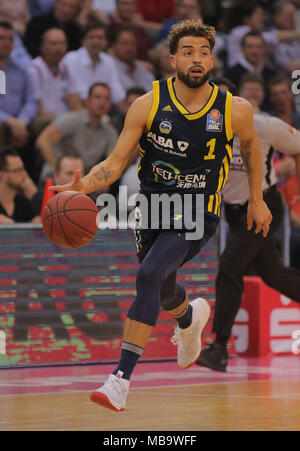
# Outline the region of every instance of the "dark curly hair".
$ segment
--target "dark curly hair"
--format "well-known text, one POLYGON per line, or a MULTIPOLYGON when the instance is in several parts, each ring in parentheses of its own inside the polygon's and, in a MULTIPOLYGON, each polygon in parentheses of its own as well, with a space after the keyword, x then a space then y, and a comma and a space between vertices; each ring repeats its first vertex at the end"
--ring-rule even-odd
POLYGON ((215 45, 215 28, 211 26, 203 24, 202 20, 185 20, 176 24, 172 27, 168 37, 169 47, 171 54, 175 54, 178 49, 178 44, 179 40, 183 37, 188 36, 202 37, 207 39, 209 43, 211 52, 215 45))

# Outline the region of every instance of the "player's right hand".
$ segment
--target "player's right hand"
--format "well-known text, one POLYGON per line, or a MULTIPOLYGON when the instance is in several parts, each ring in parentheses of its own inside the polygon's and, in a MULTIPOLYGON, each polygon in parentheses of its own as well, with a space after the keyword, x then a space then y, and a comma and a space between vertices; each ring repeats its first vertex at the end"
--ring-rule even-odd
POLYGON ((84 185, 81 178, 81 173, 80 169, 77 169, 74 175, 74 179, 72 181, 65 185, 49 186, 49 190, 58 192, 69 191, 77 191, 83 193, 84 193, 83 189, 84 185))
POLYGON ((247 218, 247 226, 248 230, 251 230, 253 226, 253 222, 257 223, 256 224, 255 234, 263 231, 263 236, 265 237, 268 235, 270 224, 272 221, 272 215, 266 203, 263 200, 259 202, 253 202, 249 201, 248 205, 247 218))

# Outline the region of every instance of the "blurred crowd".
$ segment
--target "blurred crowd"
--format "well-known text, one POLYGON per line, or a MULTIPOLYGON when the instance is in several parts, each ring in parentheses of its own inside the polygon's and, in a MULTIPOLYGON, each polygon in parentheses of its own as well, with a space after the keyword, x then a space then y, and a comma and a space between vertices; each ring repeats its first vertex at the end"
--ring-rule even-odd
MULTIPOLYGON (((292 93, 295 71, 300 70, 300 0, 109 0, 0 0, 0 69, 6 73, 6 94, 0 93, 0 223, 39 221, 41 209, 46 196, 45 183, 65 183, 71 179, 75 170, 80 168, 84 174, 95 164, 106 158, 114 146, 122 129, 126 113, 134 100, 151 89, 153 80, 172 77, 167 37, 172 25, 184 19, 200 19, 216 28, 215 65, 212 77, 226 77, 234 92, 250 101, 258 113, 278 116, 296 129, 300 129, 300 97, 292 93)), ((274 151, 278 180, 286 203, 290 206, 292 225, 300 241, 300 201, 293 202, 299 192, 294 159, 282 155, 274 151)), ((136 172, 138 157, 137 151, 122 179, 111 187, 111 192, 117 196, 118 184, 127 185, 129 194, 136 191, 138 184, 136 172)))

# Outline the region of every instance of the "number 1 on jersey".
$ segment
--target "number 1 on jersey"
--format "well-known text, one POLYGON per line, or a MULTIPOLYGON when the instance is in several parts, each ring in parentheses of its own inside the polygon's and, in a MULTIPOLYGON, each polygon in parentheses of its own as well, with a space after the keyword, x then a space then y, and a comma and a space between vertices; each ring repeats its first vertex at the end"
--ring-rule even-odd
POLYGON ((214 138, 207 142, 207 147, 209 147, 209 151, 207 156, 206 154, 204 157, 204 161, 205 160, 215 159, 215 154, 214 154, 216 142, 216 138, 214 138))

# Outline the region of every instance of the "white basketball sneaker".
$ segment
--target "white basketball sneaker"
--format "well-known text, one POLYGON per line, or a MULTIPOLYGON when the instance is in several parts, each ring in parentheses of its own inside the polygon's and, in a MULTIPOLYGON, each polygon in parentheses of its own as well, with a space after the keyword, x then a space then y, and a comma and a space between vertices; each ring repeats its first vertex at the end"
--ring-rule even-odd
POLYGON ((183 329, 176 327, 174 331, 175 332, 171 340, 174 345, 178 345, 177 356, 177 362, 180 368, 188 368, 194 364, 198 358, 201 352, 201 333, 209 318, 210 314, 210 307, 207 301, 202 298, 197 298, 190 303, 193 309, 191 325, 187 328, 183 329))
POLYGON ((129 390, 130 381, 122 378, 124 372, 118 371, 117 375, 110 374, 104 385, 95 391, 92 392, 90 396, 91 401, 92 401, 99 405, 104 407, 109 408, 115 411, 124 411, 126 404, 126 398, 128 394, 129 390))

